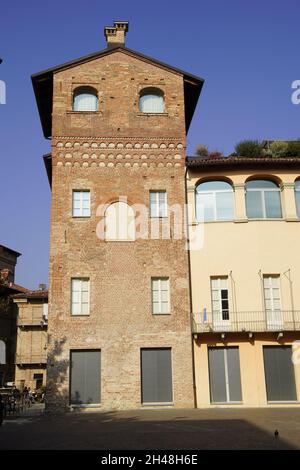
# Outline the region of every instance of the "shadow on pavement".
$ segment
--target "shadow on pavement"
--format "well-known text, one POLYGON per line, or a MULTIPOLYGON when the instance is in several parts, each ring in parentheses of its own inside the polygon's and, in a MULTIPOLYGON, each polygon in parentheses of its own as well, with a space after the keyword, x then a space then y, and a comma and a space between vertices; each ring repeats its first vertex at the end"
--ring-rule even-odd
POLYGON ((0 429, 0 449, 54 449, 124 450, 179 449, 283 449, 290 450, 298 448, 300 433, 300 410, 260 410, 227 410, 150 410, 98 412, 87 412, 83 413, 75 412, 57 416, 49 416, 39 414, 8 419, 0 429), (279 436, 275 437, 274 433, 275 429, 279 429, 279 436))

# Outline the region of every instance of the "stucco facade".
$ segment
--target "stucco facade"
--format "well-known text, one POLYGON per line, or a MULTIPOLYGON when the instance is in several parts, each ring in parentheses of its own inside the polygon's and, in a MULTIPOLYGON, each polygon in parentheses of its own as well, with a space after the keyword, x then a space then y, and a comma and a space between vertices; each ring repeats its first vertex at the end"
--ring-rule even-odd
POLYGON ((191 251, 191 287, 192 291, 194 348, 197 403, 197 407, 224 406, 296 406, 300 396, 300 369, 298 363, 293 364, 296 390, 296 400, 285 400, 275 403, 267 398, 266 375, 263 347, 291 345, 300 339, 300 290, 298 285, 300 277, 300 256, 295 244, 300 232, 299 218, 296 211, 294 183, 300 174, 300 164, 293 162, 293 166, 289 163, 279 165, 270 161, 261 168, 262 164, 257 160, 244 165, 241 158, 240 163, 236 162, 228 166, 222 164, 208 165, 200 161, 198 165, 188 167, 187 188, 188 201, 192 209, 189 224, 191 230, 200 225, 203 232, 203 246, 198 250, 191 251), (211 395, 208 351, 213 347, 238 347, 242 390, 240 403, 214 403, 211 395), (206 181, 227 181, 233 187, 235 216, 233 220, 204 222, 197 221, 196 206, 196 188, 198 184, 206 181), (255 179, 271 180, 279 184, 282 213, 282 218, 275 219, 251 219, 247 217, 245 183, 255 179), (214 323, 213 312, 211 279, 226 278, 229 298, 229 319, 221 324, 214 323), (264 291, 264 276, 278 276, 280 296, 280 324, 268 323, 266 301, 264 291))

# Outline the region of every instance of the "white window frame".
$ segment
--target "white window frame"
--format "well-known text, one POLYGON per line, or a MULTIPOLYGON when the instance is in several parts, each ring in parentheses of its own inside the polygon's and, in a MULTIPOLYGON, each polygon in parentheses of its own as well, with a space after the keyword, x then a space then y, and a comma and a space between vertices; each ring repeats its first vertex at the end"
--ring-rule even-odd
POLYGON ((167 191, 165 190, 150 190, 149 194, 150 208, 150 217, 153 218, 166 218, 168 217, 167 196, 167 191), (164 200, 163 202, 159 199, 161 195, 164 195, 164 200), (151 196, 154 195, 154 201, 152 204, 151 196))
POLYGON ((152 310, 152 314, 155 315, 168 315, 171 313, 170 304, 170 279, 167 277, 152 277, 151 280, 151 290, 152 310), (162 281, 167 281, 167 290, 163 289, 162 288, 162 281), (163 301, 162 298, 162 292, 167 292, 167 300, 163 301), (154 289, 154 282, 158 282, 158 290, 154 289), (162 305, 164 304, 168 305, 166 311, 163 311, 162 305), (154 300, 154 293, 157 292, 158 300, 154 300), (157 304, 158 306, 158 311, 153 311, 155 310, 154 305, 157 304))
POLYGON ((267 311, 274 312, 283 310, 282 309, 281 302, 281 292, 280 279, 280 275, 276 274, 277 275, 263 275, 264 298, 266 312, 267 311), (275 288, 279 293, 278 299, 275 298, 274 292, 275 288), (266 297, 266 290, 269 290, 270 294, 270 298, 268 299, 266 297), (274 305, 276 300, 279 300, 279 306, 277 309, 274 305), (269 300, 271 305, 268 309, 266 305, 266 300, 269 300), (276 280, 276 284, 275 285, 274 280, 276 280))
MULTIPOLYGON (((198 197, 200 197, 202 193, 203 194, 211 194, 213 197, 213 211, 214 215, 212 221, 221 221, 234 220, 235 215, 234 198, 234 192, 233 188, 225 190, 226 189, 214 190, 197 190, 197 187, 196 189, 196 209, 198 212, 198 197), (217 215, 217 203, 216 194, 219 193, 231 193, 233 196, 233 217, 229 219, 218 218, 217 215)), ((201 219, 197 213, 196 217, 198 221, 201 219)), ((203 217, 204 222, 207 221, 203 217)), ((200 182, 199 187, 201 184, 200 182)))
POLYGON ((157 88, 151 89, 152 88, 144 90, 143 88, 140 92, 139 101, 139 111, 140 113, 151 114, 164 114, 165 112, 165 100, 164 93, 159 89, 155 89, 157 88), (149 104, 148 103, 144 104, 144 98, 157 99, 157 101, 154 106, 154 110, 153 107, 153 103, 152 106, 150 104, 150 109, 144 109, 145 107, 147 108, 149 104))
POLYGON ((76 88, 73 92, 73 94, 72 111, 80 113, 81 112, 86 112, 91 113, 98 112, 99 108, 99 99, 98 94, 96 90, 88 89, 87 89, 80 87, 81 89, 76 88), (82 97, 84 94, 85 98, 93 98, 93 105, 91 108, 83 109, 78 109, 80 102, 80 100, 78 104, 78 98, 82 97))
POLYGON ((283 328, 282 304, 281 295, 280 274, 274 274, 272 275, 268 274, 263 274, 263 283, 264 303, 266 319, 267 326, 267 330, 277 330, 283 328), (275 290, 279 291, 278 292, 278 297, 275 296, 275 290), (267 290, 269 293, 269 298, 265 295, 267 290), (268 308, 267 306, 267 301, 271 302, 268 308), (278 307, 275 306, 276 299, 278 303, 278 307))
POLYGON ((90 190, 79 190, 75 189, 73 190, 72 191, 72 217, 75 218, 89 218, 91 215, 91 197, 90 190), (88 193, 89 195, 89 202, 88 215, 84 215, 84 211, 85 209, 83 206, 83 195, 84 193, 88 193), (75 207, 74 209, 75 195, 76 193, 80 195, 79 201, 80 203, 80 213, 79 215, 75 215, 74 213, 75 207))
MULTIPOLYGON (((263 216, 262 217, 263 219, 267 219, 271 218, 267 216, 266 206, 266 202, 265 193, 268 192, 276 192, 280 194, 280 192, 281 192, 279 187, 275 188, 247 188, 246 186, 246 193, 249 192, 257 192, 261 193, 261 204, 263 216)), ((276 219, 278 219, 282 218, 282 214, 281 197, 280 198, 280 205, 281 217, 276 217, 276 219)), ((258 217, 254 217, 255 220, 258 217)), ((247 213, 247 217, 249 217, 248 215, 247 213)))
POLYGON ((212 306, 212 310, 213 314, 219 313, 221 318, 219 319, 222 321, 228 321, 230 318, 229 292, 228 279, 228 277, 224 276, 219 276, 221 277, 211 277, 211 292, 212 306), (213 298, 213 292, 217 292, 218 297, 217 301, 219 305, 219 309, 217 310, 214 309, 214 304, 215 300, 213 298), (222 302, 222 300, 227 300, 228 305, 228 309, 223 309, 222 302), (222 299, 222 294, 220 293, 224 290, 228 291, 227 292, 227 299, 222 299), (226 281, 226 288, 222 287, 221 286, 221 281, 226 281), (214 280, 215 281, 217 281, 217 287, 213 287, 214 280), (227 318, 224 318, 224 315, 227 316, 227 318))
POLYGON ((75 278, 71 278, 71 315, 74 316, 86 316, 90 315, 90 280, 89 278, 81 277, 73 277, 75 278), (80 289, 75 291, 74 286, 75 281, 80 283, 80 289), (87 292, 87 300, 85 303, 82 299, 83 295, 83 292, 87 292), (73 302, 73 297, 75 293, 78 293, 78 302, 73 302), (74 309, 75 304, 80 306, 79 307, 79 312, 75 312, 75 307, 74 309), (87 305, 87 307, 86 312, 83 312, 83 305, 87 305), (88 286, 86 290, 83 289, 84 286, 88 286))

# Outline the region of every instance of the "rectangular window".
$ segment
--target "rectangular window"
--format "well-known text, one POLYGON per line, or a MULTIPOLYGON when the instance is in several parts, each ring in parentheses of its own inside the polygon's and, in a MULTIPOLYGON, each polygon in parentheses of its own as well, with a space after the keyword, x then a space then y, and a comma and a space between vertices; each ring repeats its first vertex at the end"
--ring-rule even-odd
POLYGON ((101 350, 78 350, 76 351, 71 351, 70 356, 70 400, 71 404, 77 405, 100 404, 101 400, 101 350))
POLYGON ((172 375, 171 352, 171 348, 153 349, 154 348, 141 349, 141 364, 142 386, 142 404, 149 404, 172 403, 173 399, 172 386, 172 375))
POLYGON ((170 301, 169 282, 169 278, 151 278, 152 301, 152 314, 170 314, 170 301))
POLYGON ((297 399, 295 380, 294 368, 292 360, 292 346, 264 346, 263 349, 264 362, 266 385, 267 399, 269 402, 276 401, 296 401, 297 399))
POLYGON ((239 347, 220 347, 216 348, 208 348, 209 369, 210 389, 211 403, 218 403, 241 402, 242 400, 241 383, 240 371, 239 352, 239 347))
POLYGON ((166 217, 168 216, 167 211, 167 195, 166 191, 150 191, 150 217, 154 218, 155 217, 166 217))
POLYGON ((71 281, 71 302, 72 306, 71 311, 72 315, 89 315, 89 308, 90 282, 88 278, 73 278, 71 281))
POLYGON ((280 275, 264 275, 263 278, 264 295, 267 327, 270 330, 275 330, 280 329, 283 325, 283 319, 281 309, 280 281, 280 275))
POLYGON ((73 192, 73 204, 72 213, 73 217, 90 217, 90 191, 86 190, 83 191, 75 190, 73 192))

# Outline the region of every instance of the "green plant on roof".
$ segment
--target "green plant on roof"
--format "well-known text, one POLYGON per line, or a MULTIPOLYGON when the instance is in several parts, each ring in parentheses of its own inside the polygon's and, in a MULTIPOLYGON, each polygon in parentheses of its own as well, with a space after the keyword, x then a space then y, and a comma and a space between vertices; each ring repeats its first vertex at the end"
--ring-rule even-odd
POLYGON ((288 143, 284 141, 274 141, 270 146, 271 155, 274 157, 282 157, 287 155, 288 147, 288 143))
POLYGON ((199 144, 198 146, 197 144, 196 151, 196 155, 203 157, 208 157, 209 153, 207 146, 203 145, 204 144, 199 144))
POLYGON ((238 156, 245 157, 260 157, 263 155, 262 146, 260 142, 256 140, 242 140, 244 141, 240 141, 235 147, 235 150, 238 156))
POLYGON ((286 151, 286 156, 293 157, 300 157, 300 140, 296 140, 298 141, 292 141, 288 142, 287 153, 286 151))

